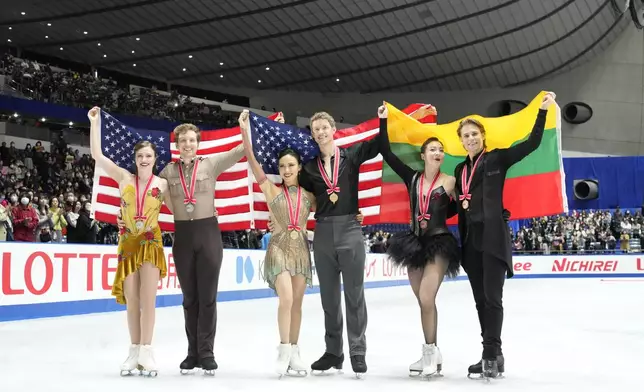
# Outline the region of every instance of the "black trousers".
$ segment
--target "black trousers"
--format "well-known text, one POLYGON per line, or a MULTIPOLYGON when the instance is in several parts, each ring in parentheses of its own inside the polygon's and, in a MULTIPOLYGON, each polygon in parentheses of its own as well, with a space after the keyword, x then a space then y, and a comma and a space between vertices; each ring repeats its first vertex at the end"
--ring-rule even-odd
POLYGON ((214 357, 214 344, 217 322, 217 298, 219 278, 223 255, 223 247, 220 229, 216 217, 191 221, 175 221, 175 239, 173 245, 173 256, 177 274, 183 295, 183 302, 185 325, 185 330, 188 342, 188 356, 200 359, 214 357))
POLYGON ((478 249, 466 240, 463 250, 463 268, 468 276, 475 302, 481 329, 481 335, 483 339, 483 359, 496 359, 496 355, 502 355, 501 347, 502 343, 501 336, 504 313, 502 299, 507 267, 505 262, 478 249))

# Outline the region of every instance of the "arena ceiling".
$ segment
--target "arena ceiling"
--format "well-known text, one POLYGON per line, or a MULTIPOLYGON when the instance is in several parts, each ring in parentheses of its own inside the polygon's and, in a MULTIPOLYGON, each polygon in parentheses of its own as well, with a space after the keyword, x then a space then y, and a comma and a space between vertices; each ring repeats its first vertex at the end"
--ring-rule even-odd
POLYGON ((537 80, 572 68, 600 53, 632 22, 628 9, 623 13, 618 11, 620 0, 233 0, 40 0, 27 2, 14 1, 4 6, 0 18, 0 40, 23 50, 89 64, 102 68, 194 86, 218 86, 327 92, 356 92, 458 90, 513 86, 537 80))

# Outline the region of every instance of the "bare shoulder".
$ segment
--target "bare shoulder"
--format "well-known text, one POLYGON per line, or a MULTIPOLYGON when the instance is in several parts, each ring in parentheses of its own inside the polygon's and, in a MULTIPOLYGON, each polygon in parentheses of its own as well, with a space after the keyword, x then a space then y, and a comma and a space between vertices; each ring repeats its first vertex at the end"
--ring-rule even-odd
POLYGON ((443 183, 443 187, 444 187, 447 193, 451 193, 454 190, 456 182, 456 178, 454 176, 446 175, 448 174, 443 174, 443 180, 442 178, 443 183))
POLYGON ((127 174, 124 174, 119 184, 119 188, 122 192, 129 185, 135 186, 135 184, 136 178, 134 174, 127 172, 127 174))

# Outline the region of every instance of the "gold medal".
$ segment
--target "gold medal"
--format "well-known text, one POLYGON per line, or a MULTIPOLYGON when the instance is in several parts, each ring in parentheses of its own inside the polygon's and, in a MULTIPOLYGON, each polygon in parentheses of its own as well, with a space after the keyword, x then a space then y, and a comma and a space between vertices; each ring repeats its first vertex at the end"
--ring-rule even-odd
POLYGON ((469 205, 469 203, 467 199, 465 199, 464 201, 463 199, 462 205, 463 209, 468 209, 469 205))
POLYGON ((330 197, 329 195, 329 200, 333 203, 335 204, 338 200, 338 195, 335 193, 331 193, 330 197))
POLYGON ((291 239, 296 240, 298 237, 298 232, 296 230, 292 230, 291 229, 290 234, 291 239))

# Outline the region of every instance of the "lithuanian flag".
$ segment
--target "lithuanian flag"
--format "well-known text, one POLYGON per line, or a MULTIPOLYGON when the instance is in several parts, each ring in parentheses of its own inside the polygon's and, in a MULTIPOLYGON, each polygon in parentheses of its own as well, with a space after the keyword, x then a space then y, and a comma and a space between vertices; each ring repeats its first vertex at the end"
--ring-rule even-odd
MULTIPOLYGON (((507 173, 504 191, 504 207, 511 212, 511 220, 553 215, 568 211, 565 189, 561 147, 561 133, 560 108, 554 104, 548 110, 543 139, 538 149, 510 168, 507 173)), ((456 165, 465 159, 467 154, 457 134, 457 127, 462 119, 446 124, 424 124, 414 119, 387 103, 388 111, 388 132, 392 150, 404 163, 417 170, 423 170, 423 163, 420 157, 420 147, 427 138, 435 136, 444 144, 445 158, 440 171, 453 176, 456 165)), ((467 116, 482 121, 485 127, 488 151, 499 148, 506 148, 517 144, 527 139, 533 127, 543 97, 546 92, 541 92, 526 108, 514 114, 493 118, 488 118, 477 115, 467 116)), ((392 169, 385 163, 383 167, 382 191, 380 221, 384 223, 410 223, 409 199, 405 185, 392 169)), ((457 221, 455 217, 448 222, 453 225, 457 221)))

